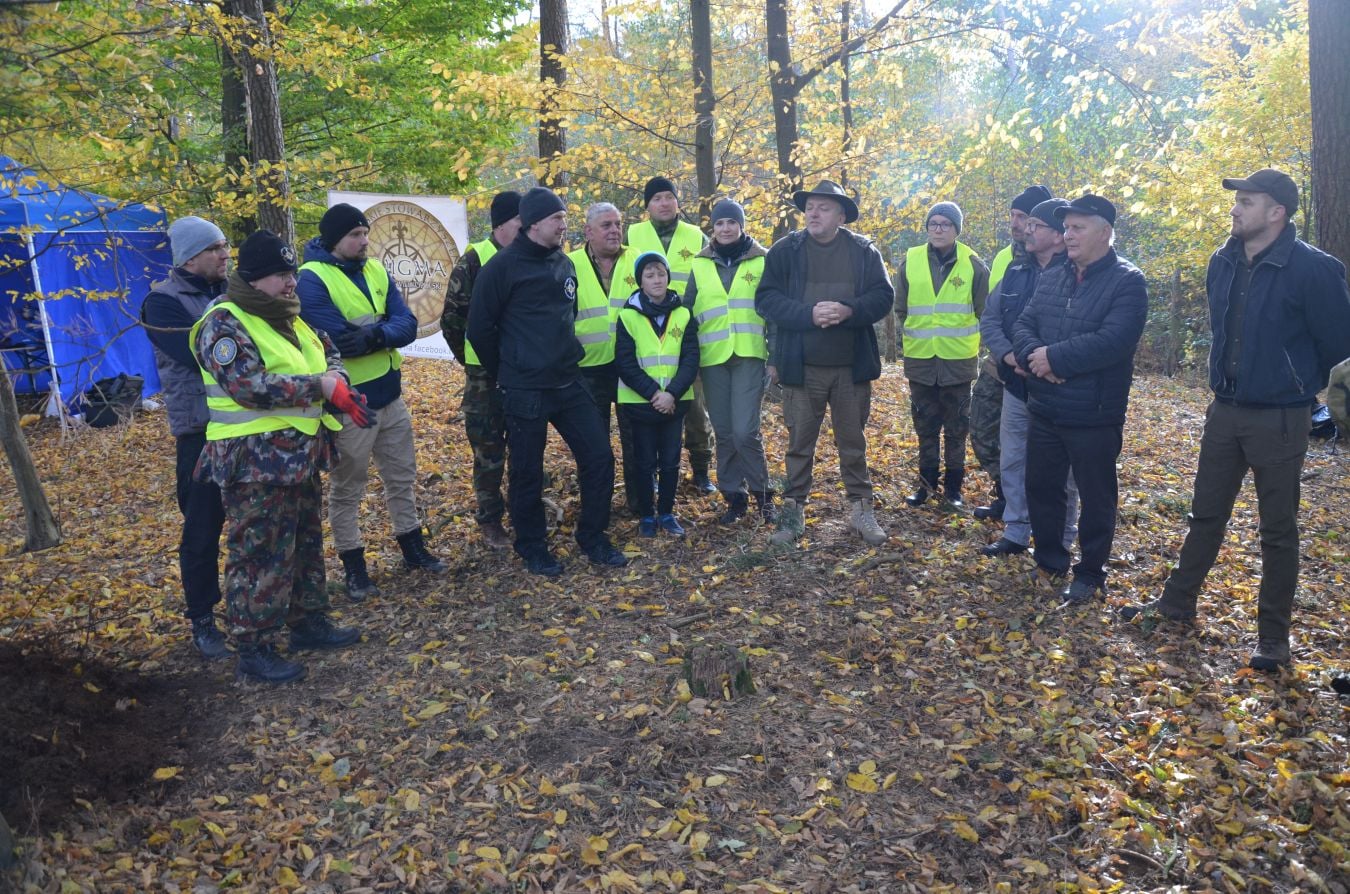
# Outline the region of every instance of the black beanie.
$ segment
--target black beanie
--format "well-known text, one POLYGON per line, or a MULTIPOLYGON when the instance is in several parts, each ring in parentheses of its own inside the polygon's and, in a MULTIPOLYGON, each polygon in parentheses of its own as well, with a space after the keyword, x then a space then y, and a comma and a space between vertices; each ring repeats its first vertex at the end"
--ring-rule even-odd
POLYGON ((514 191, 504 191, 495 195, 491 202, 490 213, 491 227, 494 229, 508 222, 519 215, 521 197, 519 193, 514 191))
POLYGON ((283 272, 295 272, 297 268, 295 251, 275 234, 267 230, 260 230, 249 235, 239 247, 236 269, 241 279, 250 284, 272 274, 283 272))
POLYGON ((657 176, 650 179, 646 184, 644 188, 644 207, 648 206, 655 195, 666 190, 679 197, 673 181, 663 176, 657 176))
POLYGON ((1067 200, 1060 198, 1051 198, 1036 205, 1028 215, 1063 234, 1065 229, 1063 218, 1054 213, 1057 208, 1066 207, 1070 204, 1067 200))
POLYGON ((319 225, 320 239, 323 246, 330 251, 349 233, 357 227, 369 227, 369 223, 363 212, 350 204, 340 203, 328 209, 321 219, 319 225))
POLYGON ((1026 188, 1020 195, 1013 200, 1010 206, 1012 210, 1017 210, 1030 215, 1032 211, 1038 204, 1049 200, 1053 197, 1048 188, 1042 185, 1035 185, 1026 188))
POLYGON ((527 229, 534 224, 560 211, 565 211, 566 207, 562 200, 551 190, 545 187, 537 186, 532 188, 520 199, 518 211, 522 228, 527 229))
POLYGON ((734 219, 744 230, 745 224, 744 207, 730 198, 719 200, 714 206, 710 218, 711 222, 715 224, 718 220, 727 219, 734 219))

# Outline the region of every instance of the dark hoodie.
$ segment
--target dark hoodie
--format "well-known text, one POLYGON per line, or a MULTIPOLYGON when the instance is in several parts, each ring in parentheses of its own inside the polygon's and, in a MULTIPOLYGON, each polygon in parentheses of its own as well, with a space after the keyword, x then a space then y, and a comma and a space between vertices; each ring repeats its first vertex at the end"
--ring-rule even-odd
MULTIPOLYGON (((349 323, 333 302, 323 281, 312 271, 300 270, 296 290, 301 304, 301 317, 313 328, 335 336, 345 330, 361 328, 349 323)), ((406 304, 395 280, 390 276, 384 320, 371 326, 378 331, 381 348, 402 348, 416 339, 418 325, 416 318, 406 304)), ((364 262, 340 260, 324 247, 320 239, 316 236, 305 245, 304 261, 331 264, 339 269, 369 298, 370 293, 364 277, 364 262)), ((370 409, 377 410, 401 397, 401 371, 392 369, 384 375, 355 387, 365 396, 370 409)))
MULTIPOLYGON (((635 342, 621 321, 616 330, 615 365, 620 378, 645 399, 649 400, 661 389, 657 382, 642 369, 638 363, 635 342)), ((679 366, 673 378, 665 390, 678 398, 693 385, 699 370, 700 353, 697 336, 697 324, 691 315, 681 340, 679 366)), ((631 308, 646 318, 658 336, 664 335, 671 311, 682 305, 681 295, 669 289, 659 303, 637 289, 630 298, 620 314, 627 314, 631 308)))

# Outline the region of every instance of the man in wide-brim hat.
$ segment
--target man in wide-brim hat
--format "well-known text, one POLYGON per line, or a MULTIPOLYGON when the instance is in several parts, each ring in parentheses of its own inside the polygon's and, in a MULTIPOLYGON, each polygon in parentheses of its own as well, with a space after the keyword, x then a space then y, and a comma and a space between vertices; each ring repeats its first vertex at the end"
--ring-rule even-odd
POLYGON ((891 311, 895 293, 881 254, 871 240, 843 227, 859 218, 858 204, 837 184, 824 179, 814 190, 796 192, 792 200, 805 217, 805 227, 778 240, 768 253, 755 298, 755 311, 776 329, 770 344, 770 375, 779 377, 784 387, 784 413, 790 436, 786 459, 787 485, 774 542, 791 543, 804 534, 803 508, 811 489, 814 452, 825 413, 829 408, 839 455, 840 469, 851 507, 850 524, 869 545, 881 544, 887 537, 874 516, 872 482, 867 464, 865 428, 870 410, 871 382, 880 376, 881 360, 873 325, 891 311))

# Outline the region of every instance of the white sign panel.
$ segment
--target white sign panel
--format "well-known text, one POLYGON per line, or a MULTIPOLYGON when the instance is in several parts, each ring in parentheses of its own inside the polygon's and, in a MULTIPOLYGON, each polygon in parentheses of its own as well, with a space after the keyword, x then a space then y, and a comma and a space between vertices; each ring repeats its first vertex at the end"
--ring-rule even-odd
POLYGON ((400 350, 406 356, 453 360, 453 356, 441 333, 440 318, 450 272, 469 242, 466 205, 463 199, 440 196, 394 196, 374 193, 329 191, 329 207, 344 202, 364 211, 370 223, 370 256, 382 262, 418 321, 418 339, 400 350))

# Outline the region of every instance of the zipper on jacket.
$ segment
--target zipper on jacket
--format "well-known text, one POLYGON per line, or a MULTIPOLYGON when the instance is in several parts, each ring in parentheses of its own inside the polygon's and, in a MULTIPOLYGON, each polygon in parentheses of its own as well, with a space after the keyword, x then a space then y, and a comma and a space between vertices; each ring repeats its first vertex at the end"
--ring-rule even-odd
POLYGON ((1298 374, 1287 349, 1285 349, 1284 354, 1286 359, 1287 365, 1295 384, 1301 396, 1304 391, 1304 385, 1298 374))

